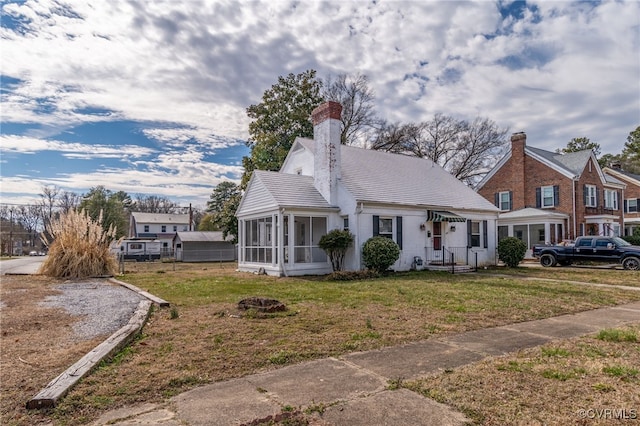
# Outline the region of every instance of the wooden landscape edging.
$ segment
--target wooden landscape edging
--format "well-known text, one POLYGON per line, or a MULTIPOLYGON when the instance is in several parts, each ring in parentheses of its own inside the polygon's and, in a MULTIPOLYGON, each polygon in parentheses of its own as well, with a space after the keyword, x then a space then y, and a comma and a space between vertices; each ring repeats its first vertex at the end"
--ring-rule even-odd
POLYGON ((169 307, 170 303, 156 296, 133 285, 125 282, 120 281, 114 278, 109 278, 110 281, 125 287, 133 291, 150 300, 161 307, 169 307))
POLYGON ((148 300, 142 300, 128 323, 91 351, 53 380, 26 404, 27 409, 55 407, 59 399, 66 395, 71 388, 94 368, 104 359, 111 356, 124 347, 134 339, 136 335, 140 333, 150 314, 152 303, 148 300))

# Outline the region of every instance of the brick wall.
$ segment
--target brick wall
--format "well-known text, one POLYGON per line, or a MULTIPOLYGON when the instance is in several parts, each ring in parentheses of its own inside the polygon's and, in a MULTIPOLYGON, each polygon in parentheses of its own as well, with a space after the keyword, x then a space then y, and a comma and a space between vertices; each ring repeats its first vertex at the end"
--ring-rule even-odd
MULTIPOLYGON (((583 188, 584 184, 596 185, 598 193, 598 207, 604 208, 603 187, 598 171, 599 166, 590 159, 581 176, 580 180, 574 184, 573 180, 530 156, 525 155, 526 135, 519 133, 512 135, 511 156, 499 170, 479 189, 478 193, 491 202, 495 203, 495 193, 512 191, 512 210, 517 210, 527 207, 536 208, 536 188, 547 186, 559 186, 559 202, 558 206, 543 209, 550 211, 567 214, 570 218, 565 229, 565 238, 575 238, 579 232, 581 223, 585 224, 585 215, 598 213, 592 209, 585 208, 583 188), (575 221, 576 227, 574 233, 574 193, 575 195, 575 221)), ((620 197, 620 209, 612 213, 621 216, 619 225, 623 226, 622 215, 622 202, 620 197)), ((640 186, 637 191, 640 195, 640 186)))

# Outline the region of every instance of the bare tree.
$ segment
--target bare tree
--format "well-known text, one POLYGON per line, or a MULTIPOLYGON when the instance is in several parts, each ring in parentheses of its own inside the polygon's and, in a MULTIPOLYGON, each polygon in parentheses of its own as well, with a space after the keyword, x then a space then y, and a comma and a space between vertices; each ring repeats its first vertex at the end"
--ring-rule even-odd
POLYGON ((488 172, 495 163, 500 155, 503 148, 506 144, 506 137, 508 130, 499 128, 495 122, 487 118, 482 118, 478 117, 471 123, 466 125, 458 141, 456 153, 452 160, 445 168, 460 180, 470 185, 474 185, 488 172))
POLYGON ((413 123, 404 124, 396 123, 384 123, 377 133, 372 143, 371 148, 375 150, 380 150, 390 152, 415 155, 420 157, 424 157, 420 152, 420 147, 421 129, 423 125, 417 125, 413 123))
POLYGON ((501 129, 491 120, 487 118, 477 118, 471 123, 441 114, 436 114, 431 121, 419 123, 385 125, 378 133, 371 148, 375 149, 407 154, 430 159, 447 170, 457 178, 471 185, 477 182, 484 174, 488 172, 500 153, 506 142, 507 129, 501 129))
POLYGON ((58 199, 57 206, 59 207, 62 214, 67 214, 71 210, 75 210, 79 205, 82 199, 80 194, 68 191, 63 191, 58 195, 58 199))
POLYGON ((343 124, 341 136, 341 143, 350 145, 355 144, 364 139, 369 132, 381 128, 383 123, 376 115, 374 106, 375 98, 374 91, 370 89, 368 79, 365 75, 359 74, 352 75, 340 74, 333 79, 330 75, 324 82, 322 92, 322 96, 325 100, 339 102, 343 107, 341 120, 343 124))
POLYGON ((53 186, 43 186, 42 191, 40 195, 40 204, 43 208, 43 218, 47 224, 51 220, 53 216, 53 212, 56 204, 58 195, 60 191, 60 188, 53 186))
POLYGON ((138 194, 131 207, 132 211, 138 212, 155 213, 176 213, 179 208, 178 204, 165 197, 153 196, 155 195, 147 196, 138 194))
POLYGON ((38 204, 20 205, 16 211, 17 219, 24 229, 26 236, 30 243, 29 245, 33 248, 36 244, 38 230, 42 230, 43 221, 42 223, 42 206, 38 204))

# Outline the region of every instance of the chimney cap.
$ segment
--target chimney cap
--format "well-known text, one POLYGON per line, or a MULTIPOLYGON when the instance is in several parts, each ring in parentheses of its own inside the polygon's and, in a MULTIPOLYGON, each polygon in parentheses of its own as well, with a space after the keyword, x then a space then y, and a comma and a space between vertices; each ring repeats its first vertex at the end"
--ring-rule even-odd
POLYGON ((514 142, 519 140, 523 140, 526 141, 526 133, 524 132, 515 132, 517 133, 513 133, 511 137, 511 141, 514 142))
POLYGON ((341 120, 342 105, 340 103, 333 101, 328 101, 321 104, 312 111, 311 115, 312 121, 314 126, 319 124, 329 119, 341 120))

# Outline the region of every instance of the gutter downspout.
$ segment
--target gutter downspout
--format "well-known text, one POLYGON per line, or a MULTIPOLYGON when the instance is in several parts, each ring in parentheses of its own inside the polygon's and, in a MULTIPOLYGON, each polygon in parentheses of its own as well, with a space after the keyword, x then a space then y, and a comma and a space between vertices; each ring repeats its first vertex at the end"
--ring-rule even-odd
POLYGON ((364 207, 363 206, 363 202, 360 202, 360 206, 356 203, 355 217, 356 227, 356 232, 354 233, 355 237, 354 246, 354 254, 356 262, 358 266, 359 270, 362 270, 361 258, 360 249, 360 215, 363 211, 364 207))

